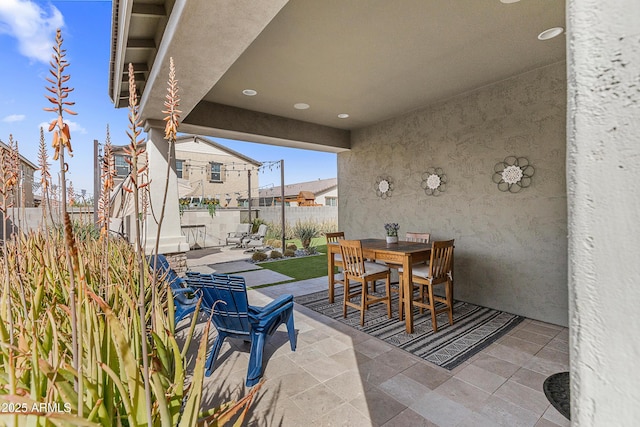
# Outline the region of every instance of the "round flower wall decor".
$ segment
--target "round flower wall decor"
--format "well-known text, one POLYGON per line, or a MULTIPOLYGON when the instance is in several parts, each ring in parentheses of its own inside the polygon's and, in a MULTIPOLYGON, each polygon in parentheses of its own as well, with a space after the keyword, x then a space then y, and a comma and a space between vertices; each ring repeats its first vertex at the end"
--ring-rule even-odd
POLYGON ((427 171, 422 174, 422 181, 421 186, 424 190, 425 194, 432 196, 437 196, 441 193, 446 191, 447 178, 442 169, 430 167, 427 171))
POLYGON ((526 158, 522 157, 509 156, 503 161, 496 164, 494 168, 493 182, 497 184, 500 191, 506 192, 517 193, 523 189, 530 186, 535 170, 526 158))
POLYGON ((375 190, 378 197, 385 199, 392 196, 393 191, 394 187, 393 182, 391 178, 387 176, 378 176, 376 179, 375 190))

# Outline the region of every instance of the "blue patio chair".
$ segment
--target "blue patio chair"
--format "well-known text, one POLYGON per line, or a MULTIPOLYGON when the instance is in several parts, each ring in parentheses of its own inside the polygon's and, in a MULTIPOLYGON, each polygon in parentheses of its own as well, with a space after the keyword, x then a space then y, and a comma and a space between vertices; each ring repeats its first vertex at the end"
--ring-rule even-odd
POLYGON ((203 306, 209 313, 218 333, 213 346, 208 355, 206 362, 206 376, 210 376, 215 368, 215 363, 223 343, 227 337, 238 338, 251 342, 250 358, 247 373, 246 386, 251 387, 258 383, 263 374, 263 362, 264 348, 267 338, 275 332, 281 324, 286 324, 291 350, 296 351, 296 339, 293 315, 293 295, 283 295, 262 308, 248 304, 246 285, 243 277, 217 274, 197 274, 189 276, 189 283, 202 291, 203 306))
MULTIPOLYGON (((168 283, 174 299, 175 315, 174 323, 176 325, 183 319, 194 313, 199 299, 200 292, 189 285, 187 280, 180 278, 170 266, 167 259, 164 255, 159 254, 157 257, 157 270, 161 277, 164 277, 168 283)), ((147 259, 150 267, 153 271, 154 265, 154 256, 148 256, 147 259)))

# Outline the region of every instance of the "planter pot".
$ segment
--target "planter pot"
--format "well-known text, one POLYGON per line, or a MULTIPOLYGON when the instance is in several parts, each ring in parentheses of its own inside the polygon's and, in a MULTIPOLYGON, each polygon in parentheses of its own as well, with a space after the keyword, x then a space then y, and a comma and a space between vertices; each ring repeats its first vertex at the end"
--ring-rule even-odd
POLYGON ((386 236, 386 240, 387 244, 399 243, 398 242, 398 237, 396 236, 386 236))

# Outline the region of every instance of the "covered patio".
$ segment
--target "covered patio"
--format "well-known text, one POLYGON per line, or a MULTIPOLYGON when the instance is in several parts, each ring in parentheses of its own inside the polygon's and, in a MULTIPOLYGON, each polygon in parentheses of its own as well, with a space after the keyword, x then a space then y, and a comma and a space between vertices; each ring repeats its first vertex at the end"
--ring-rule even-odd
MULTIPOLYGON (((248 425, 265 426, 335 425, 354 426, 532 426, 543 427, 568 426, 569 422, 549 402, 543 392, 543 383, 550 374, 569 370, 568 328, 527 319, 497 341, 452 370, 444 369, 374 337, 316 312, 296 303, 295 316, 298 344, 296 352, 290 352, 286 330, 282 327, 268 342, 265 354, 264 384, 250 410, 248 425)), ((225 399, 239 399, 248 390, 244 388, 250 345, 239 341, 227 341, 220 352, 219 365, 210 377, 205 378, 204 408, 215 406, 225 399)), ((249 301, 261 307, 282 294, 292 294, 296 297, 327 289, 327 276, 249 290, 249 301)), ((198 257, 197 250, 188 257, 189 268, 194 271, 231 271, 242 255, 231 250, 198 257)), ((256 277, 261 272, 253 271, 248 283, 268 283, 268 273, 264 282, 256 277)), ((185 333, 189 323, 184 320, 178 333, 185 333)), ((204 326, 206 316, 202 316, 198 331, 204 326)))
MULTIPOLYGON (((629 176, 640 153, 637 145, 639 93, 635 89, 640 60, 635 22, 640 12, 635 1, 627 0, 607 7, 570 0, 520 1, 412 1, 400 3, 361 1, 348 2, 288 0, 260 2, 114 0, 111 95, 116 107, 126 107, 126 67, 133 62, 141 95, 141 114, 147 126, 151 181, 163 183, 166 159, 162 114, 170 56, 175 60, 181 93, 182 132, 338 153, 339 226, 350 239, 384 236, 383 223, 398 222, 402 231, 430 231, 433 240, 455 239, 455 298, 530 318, 496 346, 500 367, 514 364, 515 372, 530 368, 540 353, 570 355, 573 419, 576 424, 631 424, 638 414, 631 410, 639 394, 627 369, 639 354, 627 337, 640 330, 635 309, 639 226, 630 216, 639 210, 636 180, 629 176), (493 178, 511 159, 534 166, 531 184, 516 194, 502 191, 493 178), (425 193, 425 175, 432 167, 446 175, 447 189, 437 197, 425 193), (568 31, 550 40, 538 40, 538 33, 558 26, 568 31), (375 192, 382 179, 392 184, 392 192, 375 192)), ((372 354, 364 337, 353 336, 301 309, 299 359, 305 365, 303 344, 327 339, 350 345, 327 357, 347 350, 344 368, 353 375, 368 376, 367 365, 384 356, 412 366, 418 363, 388 349, 372 354)), ((163 231, 160 251, 173 254, 186 250, 179 228, 176 184, 163 231)), ((382 385, 405 371, 395 371, 390 377, 373 381, 373 394, 366 393, 370 377, 363 382, 370 424, 381 425, 411 408, 413 403, 396 401, 405 408, 384 422, 374 413, 386 391, 382 385)), ((487 379, 478 387, 495 399, 506 400, 485 389, 496 374, 480 357, 452 375, 467 386, 475 375, 487 379)), ((423 407, 438 401, 427 383, 415 396, 423 407)), ((543 409, 534 419, 508 425, 553 425, 543 409)), ((463 420, 424 418, 436 425, 465 425, 463 420)), ((297 417, 294 406, 287 404, 281 420, 297 417)), ((275 379, 279 361, 274 357, 266 369, 275 379)), ((463 414, 463 409, 444 406, 440 413, 463 414)), ((466 395, 468 409, 474 398, 458 388, 452 395, 466 395)), ((295 403, 297 408, 310 407, 318 398, 295 403)), ((480 408, 464 419, 479 424, 473 413, 487 414, 480 408)), ((539 370, 561 368, 552 361, 539 370)), ((442 373, 429 371, 428 378, 439 379, 442 373)), ((325 402, 318 410, 337 409, 325 402)))

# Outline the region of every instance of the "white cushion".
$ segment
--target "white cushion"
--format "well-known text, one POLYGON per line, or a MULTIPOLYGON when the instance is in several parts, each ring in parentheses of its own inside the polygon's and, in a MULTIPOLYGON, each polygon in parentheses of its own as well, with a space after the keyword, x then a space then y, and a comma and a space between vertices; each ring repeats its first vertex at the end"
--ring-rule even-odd
POLYGON ((371 262, 365 261, 365 270, 366 272, 364 276, 365 277, 369 275, 375 274, 387 271, 389 271, 389 269, 387 266, 375 263, 376 262, 371 262))
MULTIPOLYGON (((419 264, 414 264, 412 267, 412 275, 415 276, 419 276, 425 278, 427 278, 429 274, 429 265, 424 263, 417 263, 419 264)), ((401 266, 398 270, 399 274, 403 272, 403 268, 401 266)))

